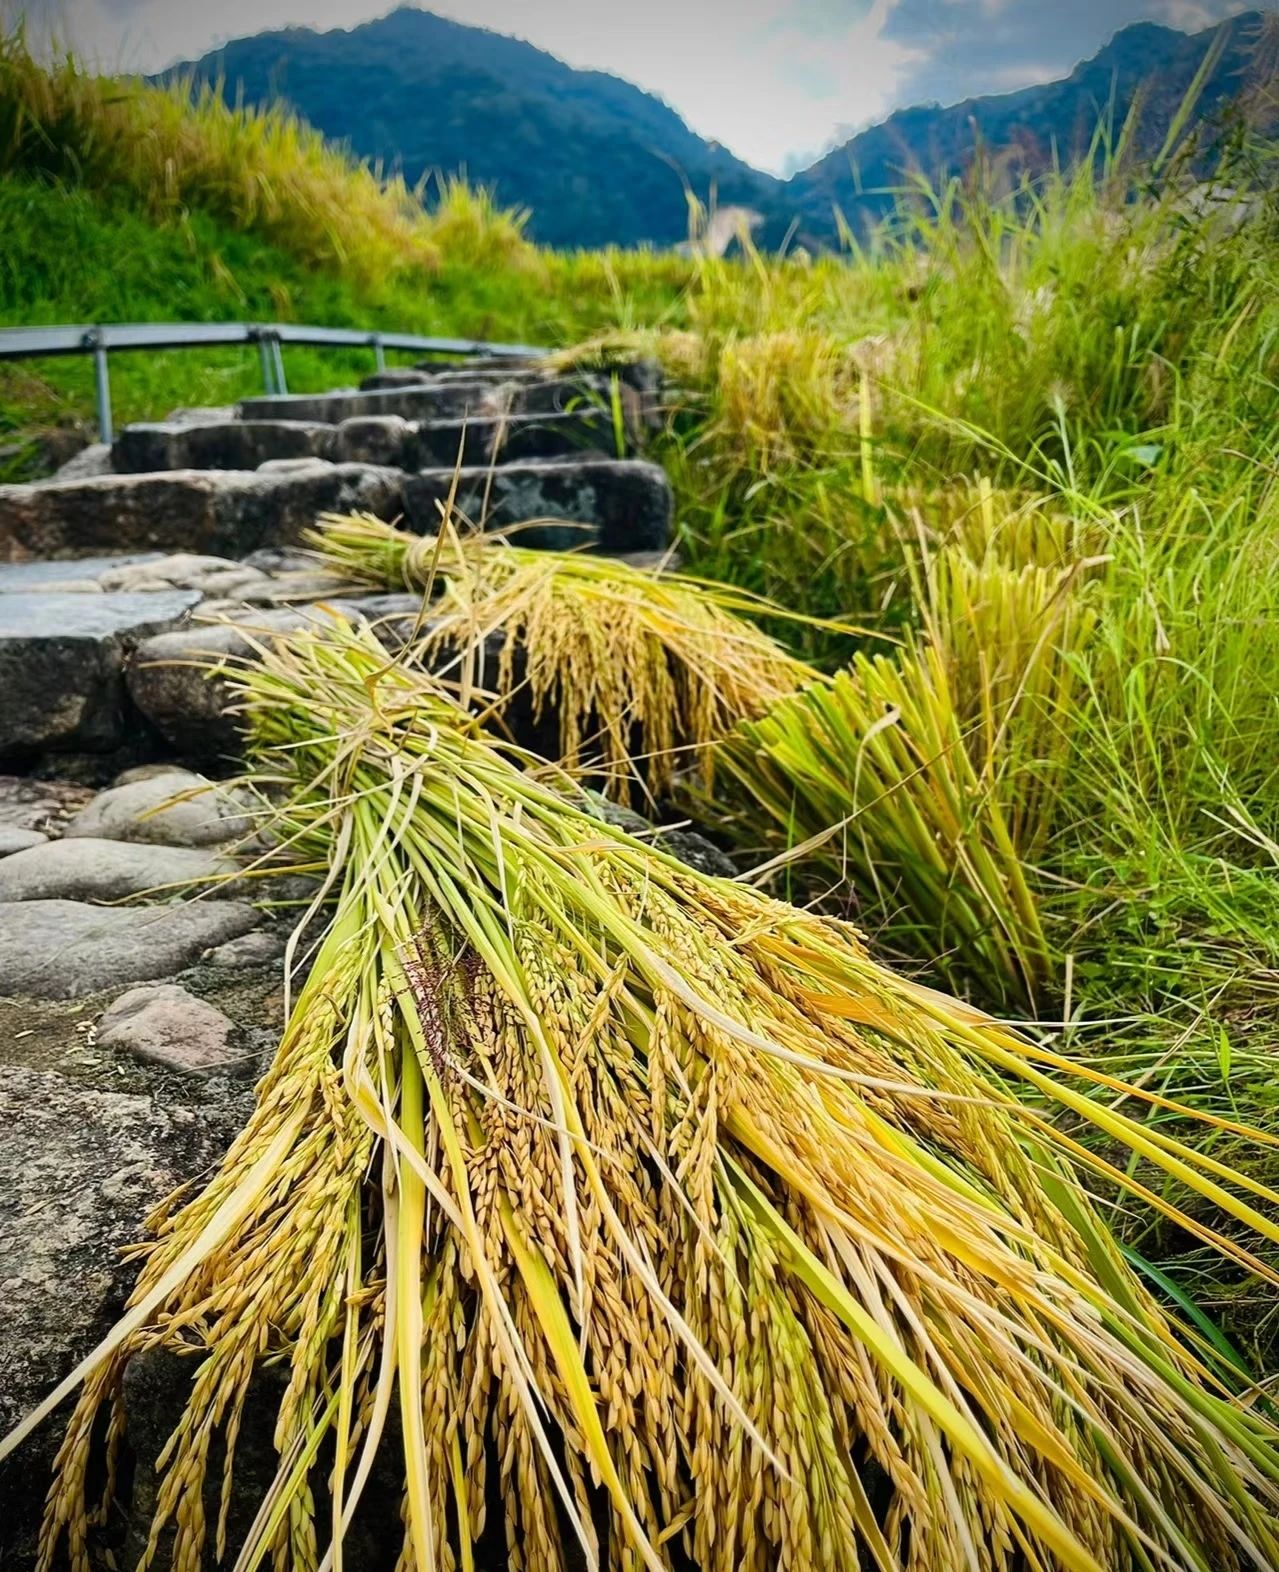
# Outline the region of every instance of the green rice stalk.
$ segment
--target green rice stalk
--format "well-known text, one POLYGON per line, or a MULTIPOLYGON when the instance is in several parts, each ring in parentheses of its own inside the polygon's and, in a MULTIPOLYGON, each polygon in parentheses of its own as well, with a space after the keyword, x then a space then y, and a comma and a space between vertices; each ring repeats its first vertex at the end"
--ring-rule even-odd
POLYGON ((1263 1413, 1212 1385, 1195 1332, 1174 1327, 1131 1274, 1073 1167, 1163 1206, 1015 1097, 1018 1083, 1186 1184, 1233 1219, 1273 1239, 1275 1200, 1091 1096, 1051 1055, 963 1005, 903 980, 873 962, 853 929, 671 861, 530 776, 407 661, 391 661, 366 629, 281 639, 243 676, 261 778, 290 793, 279 830, 330 864, 338 904, 251 1120, 202 1195, 158 1216, 126 1318, 5 1447, 83 1381, 48 1510, 41 1567, 67 1542, 76 1572, 88 1567, 87 1475, 98 1415, 118 1401, 124 1365, 144 1348, 173 1347, 193 1356, 190 1401, 164 1457, 153 1545, 166 1523, 176 1530, 175 1568, 195 1569, 209 1529, 202 1504, 213 1436, 234 1437, 255 1367, 273 1362, 289 1373, 275 1435, 281 1468, 236 1566, 319 1567, 350 1519, 375 1452, 400 1449, 406 1568, 467 1568, 501 1561, 536 1572, 567 1567, 574 1537, 588 1567, 916 1571, 1270 1568, 1279 1556, 1279 1434, 1263 1413), (486 1523, 489 1488, 503 1501, 503 1524, 486 1523))
POLYGON ((744 722, 714 750, 720 793, 732 808, 726 825, 742 844, 767 851, 773 874, 782 869, 833 900, 854 893, 867 923, 888 943, 933 960, 947 977, 978 981, 990 997, 1032 1003, 1051 975, 1052 960, 1031 873, 1050 829, 1052 802, 1071 748, 1070 716, 1077 685, 1071 655, 1089 636, 1093 615, 1077 589, 1078 570, 1004 566, 996 557, 975 564, 960 550, 939 552, 929 567, 924 632, 893 656, 858 656, 849 669, 783 700, 761 719, 744 722))

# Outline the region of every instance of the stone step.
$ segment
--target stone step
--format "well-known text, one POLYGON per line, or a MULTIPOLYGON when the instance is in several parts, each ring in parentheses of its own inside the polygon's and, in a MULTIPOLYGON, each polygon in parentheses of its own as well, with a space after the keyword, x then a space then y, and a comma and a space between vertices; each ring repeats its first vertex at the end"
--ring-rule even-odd
POLYGON ((255 471, 178 470, 138 475, 113 475, 57 484, 0 486, 0 561, 23 562, 35 558, 85 556, 105 552, 179 551, 239 557, 261 547, 294 544, 322 512, 366 511, 390 520, 403 511, 403 476, 399 471, 364 465, 335 465, 315 460, 272 462, 255 471))
POLYGON ((374 416, 349 419, 336 428, 327 455, 337 462, 360 462, 394 466, 410 473, 441 466, 473 467, 579 455, 616 456, 618 435, 609 417, 594 410, 570 413, 409 423, 395 416, 374 416))
POLYGON ((288 420, 226 420, 201 424, 178 421, 130 424, 118 432, 112 447, 112 468, 117 474, 141 474, 176 469, 253 470, 271 459, 325 458, 334 428, 324 423, 288 420))
POLYGON ((576 549, 587 543, 612 556, 663 550, 670 542, 674 499, 667 476, 661 466, 636 460, 587 459, 579 461, 534 461, 505 464, 497 468, 436 469, 407 477, 403 486, 406 525, 424 534, 433 532, 456 483, 455 508, 462 518, 488 531, 532 520, 538 523, 515 536, 519 543, 543 549, 576 549))
POLYGON ((372 391, 464 381, 493 384, 508 383, 524 383, 545 377, 546 373, 532 363, 498 361, 483 361, 479 365, 464 363, 427 363, 411 368, 391 368, 371 374, 359 384, 359 391, 372 391))
POLYGON ((201 600, 197 592, 102 594, 94 595, 38 591, 0 596, 0 735, 0 759, 24 761, 49 751, 108 752, 124 744, 127 733, 124 667, 130 650, 149 635, 180 622, 201 600))
POLYGON ((337 424, 354 417, 394 414, 409 420, 449 420, 472 416, 558 413, 579 406, 588 399, 607 408, 608 381, 587 377, 495 382, 438 378, 417 385, 314 395, 275 395, 244 400, 237 408, 241 420, 283 420, 337 424))
POLYGON ((412 370, 431 376, 451 375, 504 374, 512 372, 528 371, 543 375, 544 357, 532 356, 477 355, 468 357, 450 359, 442 358, 425 358, 414 363, 412 370))
POLYGON ((353 417, 336 426, 304 421, 227 421, 203 426, 169 423, 139 423, 123 428, 113 447, 114 470, 121 474, 149 474, 172 470, 250 471, 275 460, 309 459, 380 464, 410 471, 458 461, 471 465, 519 459, 555 457, 590 451, 616 452, 618 434, 609 414, 585 410, 578 412, 413 422, 394 415, 353 417))
MULTIPOLYGON (((0 486, 0 562, 24 563, 33 558, 65 558, 103 553, 174 552, 241 557, 259 548, 295 545, 322 513, 364 511, 390 521, 406 515, 415 529, 431 531, 439 518, 435 503, 449 496, 454 471, 445 465, 414 476, 383 465, 302 460, 270 462, 256 471, 173 471, 34 486, 0 486)), ((487 528, 546 518, 596 527, 600 548, 613 554, 660 549, 668 543, 673 504, 669 483, 660 467, 641 461, 590 458, 546 459, 462 468, 458 483, 459 506, 470 520, 487 528)), ((581 531, 528 536, 540 545, 581 543, 581 531)))

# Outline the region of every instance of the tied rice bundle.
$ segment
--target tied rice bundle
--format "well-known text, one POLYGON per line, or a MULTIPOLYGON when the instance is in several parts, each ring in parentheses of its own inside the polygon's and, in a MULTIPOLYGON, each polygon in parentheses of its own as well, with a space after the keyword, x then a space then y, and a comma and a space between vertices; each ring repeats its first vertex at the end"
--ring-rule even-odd
POLYGON ((536 720, 551 711, 559 718, 559 754, 565 769, 576 770, 588 763, 602 774, 606 794, 624 801, 637 783, 653 798, 669 795, 678 765, 696 762, 708 784, 712 773, 707 745, 812 679, 816 673, 746 618, 753 616, 795 617, 750 594, 667 571, 652 572, 616 558, 522 547, 502 535, 460 536, 446 524, 439 537, 407 534, 368 516, 327 517, 312 537, 330 566, 356 581, 428 591, 441 587, 422 641, 427 656, 480 647, 491 634, 502 640, 495 684, 499 711, 527 684, 536 720))
MULTIPOLYGON (((236 1565, 332 1566, 377 1454, 403 1463, 404 1567, 788 1569, 983 1569, 1270 1568, 1279 1556, 1279 1436, 1265 1412, 1231 1396, 1213 1376, 1208 1348, 1171 1323, 1130 1273, 1074 1169, 1173 1209, 1047 1121, 1050 1102, 1273 1240, 1279 1232, 1216 1162, 1088 1097, 1054 1057, 965 1006, 899 978, 872 961, 852 928, 679 865, 524 772, 411 663, 392 661, 366 630, 283 639, 242 678, 263 776, 291 789, 281 831, 328 862, 337 907, 250 1121, 203 1195, 161 1214, 126 1318, 43 1409, 85 1380, 47 1512, 43 1565, 66 1539, 76 1568, 89 1565, 88 1468, 100 1413, 117 1411, 123 1366, 141 1350, 165 1346, 196 1355, 188 1407, 167 1449, 151 1546, 175 1531, 174 1567, 195 1569, 209 1529, 222 1549, 236 1437, 255 1370, 269 1361, 288 1372, 274 1433, 280 1468, 236 1565), (227 1454, 221 1508, 206 1522, 204 1485, 215 1434, 227 1454)), ((1216 1243, 1251 1268, 1241 1244, 1216 1243)))

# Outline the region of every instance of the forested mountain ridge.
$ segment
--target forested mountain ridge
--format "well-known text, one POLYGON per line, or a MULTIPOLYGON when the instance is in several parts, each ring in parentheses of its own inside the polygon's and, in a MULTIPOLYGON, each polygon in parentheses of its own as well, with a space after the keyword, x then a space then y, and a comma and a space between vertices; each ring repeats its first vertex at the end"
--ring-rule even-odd
POLYGON ((882 215, 912 172, 937 181, 964 170, 979 145, 1000 158, 1007 173, 1034 172, 1083 155, 1101 117, 1118 127, 1140 94, 1138 151, 1157 152, 1202 64, 1214 54, 1198 100, 1199 113, 1210 117, 1271 65, 1272 31, 1257 12, 1191 35, 1151 22, 1132 24, 1061 80, 948 106, 920 105, 894 112, 786 181, 753 168, 695 133, 664 101, 609 73, 579 70, 523 41, 406 6, 348 31, 295 28, 246 37, 164 74, 220 84, 227 97, 259 105, 281 98, 330 138, 412 183, 458 173, 491 189, 499 203, 528 210, 531 238, 555 247, 677 243, 688 235, 688 190, 704 202, 744 206, 762 215, 757 239, 774 246, 790 233, 813 245, 836 241, 836 208, 862 233, 882 215))

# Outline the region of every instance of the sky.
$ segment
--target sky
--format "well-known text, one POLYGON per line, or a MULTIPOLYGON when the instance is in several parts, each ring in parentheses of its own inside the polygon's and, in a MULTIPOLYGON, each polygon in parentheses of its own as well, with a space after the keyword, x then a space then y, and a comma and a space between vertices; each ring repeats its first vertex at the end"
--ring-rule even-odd
MULTIPOLYGON (((926 101, 950 102, 1054 79, 1097 50, 1116 29, 1143 18, 1194 31, 1245 9, 1279 9, 1277 0, 1112 0, 433 0, 428 8, 444 16, 525 38, 576 66, 612 71, 663 97, 696 130, 758 167, 786 174, 899 106, 926 101)), ((149 71, 201 54, 229 39, 286 25, 349 27, 389 9, 387 0, 0 0, 0 11, 24 11, 38 31, 54 26, 77 50, 107 68, 149 71)))

